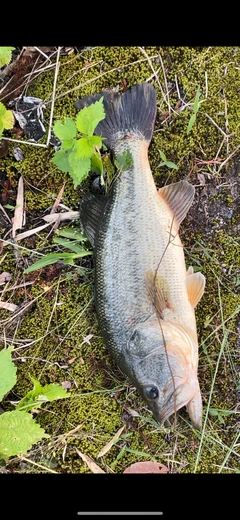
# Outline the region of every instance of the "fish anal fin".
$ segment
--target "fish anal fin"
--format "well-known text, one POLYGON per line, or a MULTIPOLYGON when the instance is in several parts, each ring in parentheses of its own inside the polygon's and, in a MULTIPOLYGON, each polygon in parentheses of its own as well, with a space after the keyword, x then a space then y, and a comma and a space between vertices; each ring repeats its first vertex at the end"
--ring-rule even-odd
POLYGON ((172 308, 171 304, 170 297, 169 285, 166 279, 157 274, 157 276, 154 271, 149 270, 146 274, 146 281, 149 298, 152 304, 155 309, 157 315, 161 320, 164 316, 164 310, 172 308))
POLYGON ((87 193, 83 198, 80 204, 80 219, 84 230, 86 234, 88 239, 93 247, 95 246, 95 239, 96 233, 99 227, 103 211, 107 202, 108 198, 107 196, 91 193, 87 193))
POLYGON ((158 194, 166 203, 169 207, 173 214, 174 218, 174 223, 177 230, 178 231, 180 225, 187 213, 192 204, 195 192, 195 188, 191 184, 184 180, 175 183, 158 189, 158 194))
POLYGON ((191 304, 194 307, 194 309, 200 300, 204 292, 206 279, 204 275, 200 272, 193 273, 193 269, 191 265, 187 272, 186 282, 188 297, 191 304))

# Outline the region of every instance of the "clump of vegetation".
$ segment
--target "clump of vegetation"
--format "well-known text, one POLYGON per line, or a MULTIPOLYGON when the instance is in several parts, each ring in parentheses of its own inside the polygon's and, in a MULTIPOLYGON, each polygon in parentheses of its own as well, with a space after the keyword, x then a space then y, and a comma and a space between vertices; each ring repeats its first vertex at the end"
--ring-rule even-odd
MULTIPOLYGON (((9 129, 13 128, 14 122, 14 116, 12 111, 11 110, 7 110, 5 106, 1 101, 0 103, 0 140, 1 140, 4 129, 8 130, 9 129)), ((12 56, 12 51, 16 48, 12 47, 0 47, 0 68, 10 63, 12 56)))
POLYGON ((64 172, 68 172, 73 180, 75 188, 86 178, 90 170, 103 176, 103 166, 101 158, 100 149, 103 144, 103 138, 93 135, 96 127, 101 120, 105 118, 105 113, 103 105, 103 96, 100 100, 82 109, 78 114, 75 121, 69 117, 65 118, 64 123, 56 121, 53 128, 56 136, 62 141, 60 150, 56 152, 52 160, 57 167, 64 172))
MULTIPOLYGON (((37 442, 45 438, 51 437, 38 425, 29 412, 34 409, 38 408, 47 402, 69 397, 64 387, 55 383, 43 386, 35 379, 31 377, 34 387, 18 403, 14 411, 3 412, 0 416, 0 458, 6 461, 9 457, 24 454, 37 442)), ((12 360, 11 355, 14 347, 10 347, 0 351, 0 401, 14 387, 17 381, 16 373, 17 369, 12 360)))

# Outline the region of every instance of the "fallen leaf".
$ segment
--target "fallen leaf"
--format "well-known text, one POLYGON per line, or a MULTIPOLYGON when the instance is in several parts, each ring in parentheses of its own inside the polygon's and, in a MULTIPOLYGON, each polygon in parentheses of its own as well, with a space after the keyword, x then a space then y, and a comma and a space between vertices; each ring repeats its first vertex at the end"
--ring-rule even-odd
POLYGON ((169 473, 169 468, 163 464, 157 462, 149 461, 144 461, 146 462, 141 462, 135 463, 126 468, 123 472, 124 473, 162 473, 164 474, 169 473))
POLYGON ((16 202, 16 206, 12 223, 12 234, 13 238, 15 238, 16 232, 17 229, 21 228, 25 225, 25 221, 24 200, 24 190, 23 179, 22 175, 19 179, 18 185, 18 189, 16 202))
POLYGON ((72 383, 69 381, 65 381, 60 384, 66 389, 66 390, 71 388, 72 387, 72 383))
POLYGON ((0 302, 0 308, 3 308, 12 312, 14 312, 17 308, 18 306, 14 304, 9 303, 1 301, 0 302))
POLYGON ((51 210, 50 214, 53 214, 56 210, 57 209, 62 198, 65 186, 65 183, 64 183, 54 203, 51 210))
POLYGON ((15 236, 15 240, 17 241, 30 236, 34 234, 38 233, 42 230, 46 228, 46 227, 50 225, 50 222, 44 225, 40 226, 39 226, 35 228, 19 234, 15 236))
POLYGON ((78 219, 79 217, 79 211, 67 211, 69 212, 57 213, 52 213, 41 218, 47 222, 54 222, 59 219, 62 221, 63 220, 65 220, 70 219, 68 220, 78 219))
POLYGON ((0 285, 2 285, 11 280, 11 274, 7 272, 3 272, 1 273, 0 274, 0 285))
POLYGON ((80 452, 77 448, 75 448, 78 454, 83 461, 86 462, 86 463, 91 471, 94 473, 104 473, 105 475, 105 471, 104 471, 89 457, 80 452))
POLYGON ((126 426, 122 426, 118 431, 113 437, 105 446, 99 453, 97 456, 97 458, 104 456, 111 448, 115 442, 120 436, 125 427, 126 426))

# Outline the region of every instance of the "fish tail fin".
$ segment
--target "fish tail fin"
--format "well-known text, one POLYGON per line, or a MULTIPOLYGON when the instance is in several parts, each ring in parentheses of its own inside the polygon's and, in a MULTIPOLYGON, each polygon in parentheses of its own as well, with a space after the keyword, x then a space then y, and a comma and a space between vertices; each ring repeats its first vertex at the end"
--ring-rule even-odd
POLYGON ((98 94, 88 96, 79 100, 74 103, 75 108, 79 110, 97 101, 103 96, 104 98, 104 107, 106 116, 97 126, 94 133, 105 138, 104 144, 113 151, 116 141, 121 139, 135 136, 145 141, 150 142, 152 137, 156 115, 156 92, 154 87, 150 83, 145 82, 135 85, 128 89, 122 94, 113 89, 111 90, 104 90, 98 94))

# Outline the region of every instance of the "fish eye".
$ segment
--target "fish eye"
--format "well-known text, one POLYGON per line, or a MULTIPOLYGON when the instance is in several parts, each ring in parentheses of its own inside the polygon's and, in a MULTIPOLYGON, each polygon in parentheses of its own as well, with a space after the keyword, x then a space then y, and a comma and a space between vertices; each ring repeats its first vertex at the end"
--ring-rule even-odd
POLYGON ((155 386, 149 386, 144 389, 144 392, 147 399, 149 399, 153 400, 158 398, 159 394, 158 388, 155 386))

